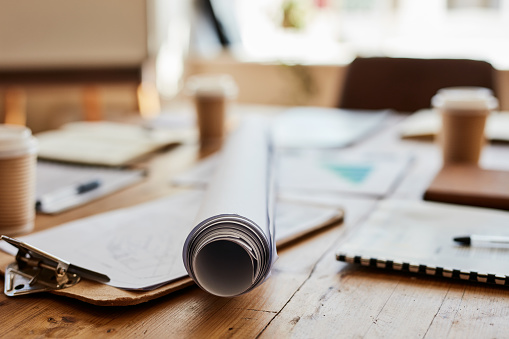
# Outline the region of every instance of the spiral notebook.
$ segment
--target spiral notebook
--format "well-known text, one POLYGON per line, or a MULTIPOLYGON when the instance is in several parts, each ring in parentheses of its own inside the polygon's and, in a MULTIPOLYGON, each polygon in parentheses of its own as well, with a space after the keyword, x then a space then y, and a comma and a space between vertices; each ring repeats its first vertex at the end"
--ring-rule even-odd
POLYGON ((509 236, 509 212, 482 208, 461 206, 419 201, 386 200, 381 202, 376 210, 359 230, 346 239, 336 252, 336 260, 378 268, 472 281, 509 286, 509 244, 491 244, 466 246, 456 243, 452 238, 474 234, 509 236))

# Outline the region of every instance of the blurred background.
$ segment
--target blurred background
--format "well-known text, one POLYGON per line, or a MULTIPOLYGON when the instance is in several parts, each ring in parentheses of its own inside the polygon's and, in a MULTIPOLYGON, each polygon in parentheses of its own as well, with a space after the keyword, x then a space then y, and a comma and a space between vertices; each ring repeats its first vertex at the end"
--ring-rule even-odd
POLYGON ((199 73, 227 73, 232 75, 239 87, 237 102, 255 104, 337 106, 345 68, 357 56, 377 56, 480 59, 490 62, 495 68, 501 109, 509 111, 509 0, 226 0, 0 0, 0 120, 24 122, 35 132, 56 128, 68 121, 114 119, 132 114, 154 115, 176 101, 185 99, 182 89, 187 77, 199 73))

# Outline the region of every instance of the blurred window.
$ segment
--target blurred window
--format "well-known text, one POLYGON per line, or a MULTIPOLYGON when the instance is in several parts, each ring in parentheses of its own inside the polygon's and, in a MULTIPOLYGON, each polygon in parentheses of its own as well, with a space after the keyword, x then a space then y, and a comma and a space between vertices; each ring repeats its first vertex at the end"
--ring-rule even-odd
POLYGON ((372 55, 467 58, 480 59, 492 62, 495 67, 509 69, 509 0, 298 0, 210 0, 218 17, 224 19, 226 34, 235 32, 235 42, 229 45, 231 49, 241 60, 254 61, 277 61, 307 63, 338 63, 347 62, 356 55, 368 56, 372 55))

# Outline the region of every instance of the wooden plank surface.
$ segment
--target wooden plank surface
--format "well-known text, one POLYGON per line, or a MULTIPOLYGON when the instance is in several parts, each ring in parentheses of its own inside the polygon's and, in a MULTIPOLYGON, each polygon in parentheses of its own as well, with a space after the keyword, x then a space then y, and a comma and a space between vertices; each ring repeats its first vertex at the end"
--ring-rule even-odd
MULTIPOLYGON (((281 251, 271 276, 263 285, 246 295, 234 298, 222 298, 210 295, 194 286, 143 304, 126 307, 104 307, 92 305, 68 298, 46 294, 12 298, 0 294, 0 336, 8 338, 31 337, 145 337, 149 338, 172 337, 240 337, 282 338, 375 337, 401 338, 414 337, 441 338, 445 337, 464 338, 506 337, 509 332, 509 290, 499 287, 370 269, 337 262, 334 255, 337 246, 348 233, 356 230, 377 204, 375 200, 344 197, 341 203, 347 211, 345 225, 333 227, 294 244, 281 251)), ((84 216, 138 203, 170 194, 174 191, 167 183, 169 177, 184 170, 199 158, 199 151, 193 146, 183 146, 157 156, 145 165, 153 170, 145 182, 77 209, 55 216, 37 215, 37 230, 43 229, 84 216)), ((398 140, 396 127, 389 127, 355 147, 371 150, 396 150, 412 152, 415 158, 406 175, 393 190, 392 197, 419 199, 440 166, 438 149, 431 143, 398 140)), ((488 151, 487 162, 493 164, 509 155, 507 145, 497 145, 488 151)), ((394 126, 401 119, 396 117, 389 123, 394 126)))

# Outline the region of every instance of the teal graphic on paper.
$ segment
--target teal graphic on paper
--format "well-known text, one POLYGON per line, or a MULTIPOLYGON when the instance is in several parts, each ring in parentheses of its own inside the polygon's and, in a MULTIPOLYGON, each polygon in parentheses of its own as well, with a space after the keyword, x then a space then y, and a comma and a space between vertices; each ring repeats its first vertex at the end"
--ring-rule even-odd
POLYGON ((373 166, 367 165, 347 165, 333 164, 327 163, 329 164, 325 164, 325 167, 341 177, 352 183, 359 184, 363 182, 366 179, 373 169, 373 166))

